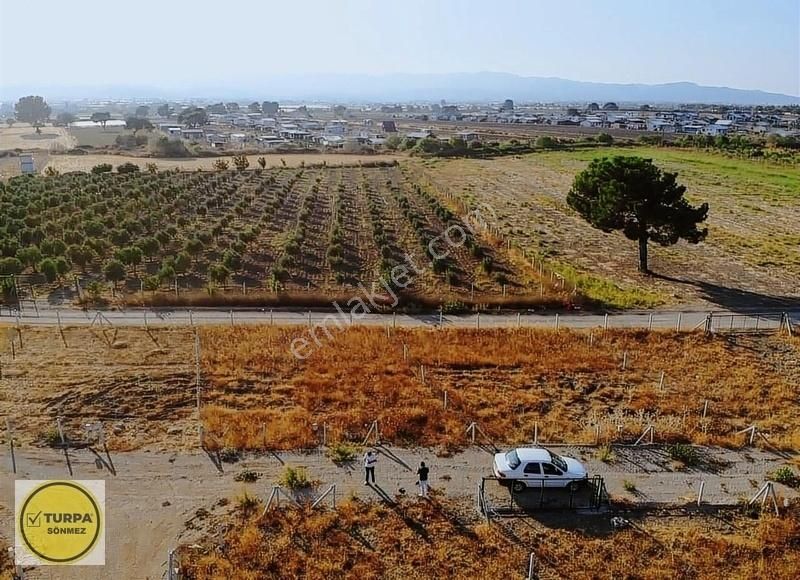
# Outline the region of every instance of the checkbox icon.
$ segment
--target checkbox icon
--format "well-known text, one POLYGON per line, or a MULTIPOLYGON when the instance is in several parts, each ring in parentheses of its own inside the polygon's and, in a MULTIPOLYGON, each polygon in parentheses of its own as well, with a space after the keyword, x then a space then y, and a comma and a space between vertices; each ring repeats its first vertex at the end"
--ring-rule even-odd
POLYGON ((40 527, 41 523, 41 511, 36 514, 32 514, 30 513, 26 514, 26 527, 40 527))

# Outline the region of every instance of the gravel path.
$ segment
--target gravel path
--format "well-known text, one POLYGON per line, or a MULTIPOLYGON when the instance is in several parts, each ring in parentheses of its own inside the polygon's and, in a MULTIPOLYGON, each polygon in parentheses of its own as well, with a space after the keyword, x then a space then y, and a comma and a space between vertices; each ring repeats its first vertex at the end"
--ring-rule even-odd
MULTIPOLYGON (((490 475, 491 453, 474 447, 449 457, 436 457, 431 450, 380 448, 376 487, 364 487, 359 460, 353 466, 338 466, 320 452, 249 456, 234 464, 222 463, 221 472, 207 455, 200 453, 186 455, 140 451, 111 454, 115 475, 88 450, 70 450, 70 459, 75 479, 106 479, 107 508, 107 565, 103 568, 56 568, 58 578, 162 578, 168 550, 181 542, 192 542, 192 530, 185 531, 186 523, 196 517, 200 508, 214 512, 220 499, 232 499, 246 491, 265 500, 286 465, 305 466, 313 478, 320 481, 319 492, 334 482, 339 499, 354 494, 364 499, 380 500, 384 494, 393 498, 402 487, 408 493, 415 493, 415 469, 421 459, 431 465, 431 486, 453 496, 475 496, 482 477, 490 475), (246 469, 262 474, 257 483, 236 483, 235 476, 246 469)), ((698 467, 682 470, 673 464, 664 448, 657 446, 645 448, 615 447, 613 461, 605 464, 595 458, 596 450, 588 447, 554 447, 555 452, 584 459, 591 474, 603 475, 610 496, 647 504, 681 504, 695 501, 701 480, 705 482, 704 500, 709 504, 728 505, 753 496, 765 480, 767 474, 786 462, 787 458, 756 449, 737 451, 701 447, 698 467), (625 491, 625 482, 633 482, 636 492, 625 491)), ((17 451, 18 478, 33 479, 69 478, 64 457, 58 450, 26 449, 17 451)), ((0 456, 0 464, 9 476, 0 479, 0 534, 7 539, 13 538, 13 484, 7 447, 0 456)), ((508 500, 508 493, 494 482, 487 482, 487 494, 508 500)), ((795 497, 797 492, 777 484, 779 496, 795 497)), ((45 567, 29 578, 49 578, 45 567)))

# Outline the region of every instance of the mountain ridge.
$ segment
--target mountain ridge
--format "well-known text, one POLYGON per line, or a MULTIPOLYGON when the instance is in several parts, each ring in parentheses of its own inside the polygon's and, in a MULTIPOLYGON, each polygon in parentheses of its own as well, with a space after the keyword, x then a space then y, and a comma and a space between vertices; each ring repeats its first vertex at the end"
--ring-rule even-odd
POLYGON ((11 100, 30 93, 42 94, 49 98, 207 98, 244 98, 344 102, 394 102, 423 101, 488 102, 510 98, 517 102, 575 103, 582 102, 660 103, 664 104, 697 103, 739 105, 800 105, 800 96, 749 89, 702 85, 687 80, 656 84, 577 81, 558 77, 522 76, 510 73, 488 72, 473 73, 420 74, 414 73, 394 73, 378 75, 326 73, 322 74, 290 74, 263 76, 237 82, 199 83, 161 88, 120 84, 115 85, 70 87, 66 86, 21 86, 0 88, 0 99, 11 100))

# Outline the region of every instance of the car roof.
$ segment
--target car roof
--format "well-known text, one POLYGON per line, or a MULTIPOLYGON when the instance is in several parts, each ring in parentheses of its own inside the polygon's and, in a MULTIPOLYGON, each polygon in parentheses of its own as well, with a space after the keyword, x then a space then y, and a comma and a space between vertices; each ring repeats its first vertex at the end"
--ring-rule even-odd
POLYGON ((521 461, 544 461, 548 462, 551 461, 551 457, 550 453, 547 449, 539 448, 516 448, 517 455, 521 461))

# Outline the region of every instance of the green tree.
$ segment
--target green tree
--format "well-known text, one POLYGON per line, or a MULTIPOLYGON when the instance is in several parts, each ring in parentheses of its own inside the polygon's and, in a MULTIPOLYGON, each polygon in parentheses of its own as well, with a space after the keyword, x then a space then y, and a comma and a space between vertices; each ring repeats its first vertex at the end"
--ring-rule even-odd
POLYGON ((230 270, 224 265, 219 263, 214 263, 209 269, 209 276, 211 280, 219 284, 224 284, 231 274, 230 270))
POLYGON ((0 275, 6 276, 19 274, 22 270, 23 266, 22 262, 18 259, 14 257, 5 257, 0 259, 0 275))
POLYGON ((189 254, 185 252, 179 252, 175 257, 173 266, 176 273, 182 274, 187 272, 191 266, 191 258, 189 254))
POLYGON ((196 107, 188 107, 179 114, 177 122, 185 124, 191 127, 198 127, 208 123, 208 116, 205 109, 196 107))
POLYGON ((74 114, 67 112, 61 112, 56 117, 56 123, 61 126, 67 126, 76 120, 76 118, 74 114))
POLYGON ((125 121, 126 125, 126 129, 133 130, 134 137, 139 130, 145 130, 149 131, 154 128, 152 124, 148 119, 136 116, 137 117, 128 117, 125 121))
POLYGON ((41 133, 40 127, 49 119, 52 110, 43 97, 30 95, 20 98, 15 105, 15 116, 18 121, 30 123, 35 128, 37 133, 41 133))
POLYGON ((81 245, 73 244, 67 248, 67 255, 71 261, 79 267, 84 273, 88 264, 90 264, 95 256, 94 250, 86 245, 81 245))
POLYGON ((55 260, 56 271, 59 279, 63 280, 70 271, 71 269, 71 265, 64 256, 58 256, 55 260))
POLYGON ((150 109, 149 106, 145 105, 141 105, 136 108, 135 115, 137 117, 144 118, 148 117, 150 109))
POLYGON ((37 246, 27 246, 17 251, 16 258, 24 265, 32 268, 35 273, 36 271, 36 266, 42 259, 42 254, 37 246))
POLYGON ((620 230, 627 238, 639 242, 639 271, 648 273, 648 241, 652 240, 663 246, 672 245, 683 239, 690 243, 698 243, 707 236, 707 228, 699 229, 697 225, 706 220, 708 212, 708 204, 704 203, 698 207, 691 206, 684 197, 686 188, 676 182, 677 174, 665 172, 653 164, 652 160, 636 157, 615 156, 593 160, 587 169, 577 175, 567 197, 567 203, 593 226, 606 232, 620 230))
POLYGON ((138 245, 133 245, 121 249, 117 251, 115 256, 117 260, 128 266, 132 266, 134 275, 136 275, 136 270, 138 265, 141 264, 143 255, 142 249, 138 245))
POLYGON ((147 258, 151 260, 158 254, 161 245, 158 240, 154 237, 148 237, 139 241, 139 246, 142 250, 144 254, 147 258))
POLYGON ((113 283, 115 290, 119 281, 124 281, 126 273, 124 264, 118 260, 110 260, 105 266, 103 271, 106 280, 113 283))
POLYGON ((200 239, 196 238, 191 238, 185 243, 184 250, 194 258, 195 262, 204 249, 204 243, 200 239))
POLYGON ((172 110, 169 104, 168 103, 164 103, 164 104, 159 105, 157 109, 157 114, 162 117, 169 117, 171 114, 172 110))
POLYGON ((52 283, 57 279, 58 273, 56 263, 52 258, 44 258, 39 264, 39 269, 44 275, 48 282, 52 283))
POLYGON ((110 112, 96 112, 91 115, 90 120, 101 125, 104 131, 106 129, 106 124, 111 118, 110 112))

